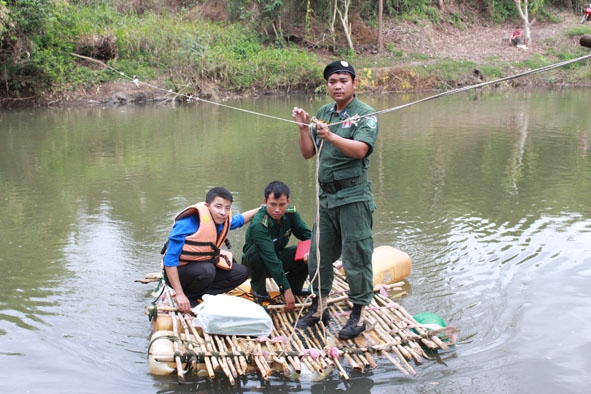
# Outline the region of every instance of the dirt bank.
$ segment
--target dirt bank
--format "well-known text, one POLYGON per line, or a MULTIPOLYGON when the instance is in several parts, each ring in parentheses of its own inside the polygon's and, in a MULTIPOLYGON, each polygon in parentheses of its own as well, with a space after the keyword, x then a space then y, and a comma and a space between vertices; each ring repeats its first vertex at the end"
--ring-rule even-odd
POLYGON ((579 24, 579 18, 575 15, 565 13, 558 16, 560 23, 537 23, 533 25, 531 32, 531 45, 524 49, 519 49, 508 44, 508 38, 516 25, 489 26, 478 24, 473 25, 463 30, 452 27, 448 25, 436 26, 430 24, 418 25, 410 23, 404 23, 391 26, 386 29, 386 34, 395 45, 406 53, 423 53, 435 58, 442 59, 467 60, 477 63, 504 62, 516 62, 547 53, 550 48, 561 48, 561 52, 579 46, 578 38, 569 38, 564 34, 566 30, 579 24))
MULTIPOLYGON (((393 59, 391 53, 378 54, 367 47, 361 55, 367 63, 379 65, 374 75, 382 75, 390 71, 403 75, 407 66, 435 64, 442 60, 469 61, 479 65, 505 65, 507 75, 523 71, 515 65, 520 62, 541 56, 552 60, 552 53, 562 53, 571 52, 579 48, 579 37, 566 37, 566 30, 579 25, 579 17, 568 12, 556 16, 560 23, 537 23, 533 25, 531 33, 531 45, 522 49, 509 45, 508 38, 515 26, 507 24, 502 26, 487 25, 479 22, 461 29, 448 25, 434 25, 430 23, 395 22, 387 22, 384 31, 384 45, 403 54, 393 59), (392 65, 384 67, 389 61, 392 65)), ((115 103, 148 102, 170 100, 173 96, 162 89, 155 89, 142 84, 138 85, 129 80, 123 79, 115 82, 109 82, 90 90, 74 92, 57 100, 63 105, 80 105, 110 102, 115 103)), ((415 81, 411 90, 439 88, 442 82, 434 80, 415 81)), ((216 97, 205 97, 215 100, 222 100, 233 96, 227 92, 216 92, 216 97)), ((544 78, 533 79, 524 85, 531 86, 543 83, 544 78)), ((328 61, 331 57, 329 53, 318 51, 319 58, 328 61)), ((382 90, 399 91, 400 87, 381 86, 382 90)), ((160 86, 157 81, 150 81, 149 86, 160 86)), ((563 59, 555 58, 556 62, 563 59)))

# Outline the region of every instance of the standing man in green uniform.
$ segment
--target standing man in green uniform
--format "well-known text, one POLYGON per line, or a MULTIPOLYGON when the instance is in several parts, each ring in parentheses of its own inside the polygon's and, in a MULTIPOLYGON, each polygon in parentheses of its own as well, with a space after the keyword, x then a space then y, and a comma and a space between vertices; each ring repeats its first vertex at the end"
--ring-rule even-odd
POLYGON ((305 110, 295 107, 291 115, 298 124, 300 149, 304 159, 311 159, 319 151, 319 163, 318 180, 320 185, 318 222, 314 226, 309 261, 309 274, 318 297, 314 299, 308 312, 296 324, 300 328, 315 324, 320 320, 326 323, 330 317, 326 308, 326 298, 331 291, 333 279, 333 263, 341 256, 350 291, 349 298, 353 305, 350 317, 339 333, 340 339, 350 339, 359 336, 365 329, 365 308, 373 299, 373 275, 372 264, 373 242, 372 229, 375 206, 371 185, 367 177, 369 158, 375 145, 378 133, 378 125, 374 110, 355 97, 356 79, 355 69, 345 61, 337 61, 327 65, 323 74, 327 82, 328 93, 335 102, 324 105, 316 114, 315 126, 309 131, 311 117, 305 110), (320 232, 319 244, 320 262, 316 262, 316 231, 320 232), (317 268, 319 273, 319 281, 315 277, 317 268))
POLYGON ((246 232, 242 263, 249 268, 251 275, 251 287, 255 300, 259 302, 270 299, 266 287, 266 278, 270 277, 274 279, 285 299, 286 309, 291 310, 295 305, 294 295, 304 295, 302 288, 308 276, 307 257, 302 261, 295 261, 296 246, 287 246, 292 234, 300 240, 309 240, 311 236, 311 231, 293 205, 289 204, 290 188, 281 181, 273 181, 267 185, 264 191, 264 204, 252 221, 246 232))

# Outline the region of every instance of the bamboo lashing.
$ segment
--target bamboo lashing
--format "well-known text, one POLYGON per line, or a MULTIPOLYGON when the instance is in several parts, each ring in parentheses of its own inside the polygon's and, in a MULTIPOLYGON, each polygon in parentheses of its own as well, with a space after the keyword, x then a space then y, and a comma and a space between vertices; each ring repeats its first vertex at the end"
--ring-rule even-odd
POLYGON ((227 336, 225 338, 233 353, 236 359, 238 360, 237 365, 238 371, 240 375, 244 375, 247 372, 248 368, 245 357, 242 353, 238 351, 237 344, 236 345, 237 339, 235 335, 231 337, 227 336))
POLYGON ((215 377, 215 372, 218 368, 217 360, 209 355, 205 355, 206 351, 205 343, 203 339, 192 324, 192 320, 190 316, 186 313, 185 319, 188 324, 189 329, 195 338, 198 344, 201 351, 200 354, 203 357, 209 377, 212 381, 215 377))

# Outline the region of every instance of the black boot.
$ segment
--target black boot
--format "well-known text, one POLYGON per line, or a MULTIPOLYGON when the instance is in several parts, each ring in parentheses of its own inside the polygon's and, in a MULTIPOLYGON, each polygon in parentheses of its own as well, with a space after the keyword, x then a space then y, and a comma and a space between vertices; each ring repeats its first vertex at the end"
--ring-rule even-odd
POLYGON ((265 291, 264 293, 260 293, 253 290, 252 293, 254 301, 254 302, 260 305, 264 305, 265 302, 269 302, 271 299, 270 295, 265 291))
POLYGON ((354 304, 349 318, 344 327, 339 331, 338 335, 340 339, 352 339, 357 337, 364 331, 366 327, 365 322, 365 306, 356 304, 354 304))
POLYGON ((319 297, 314 297, 311 304, 310 308, 305 315, 298 319, 296 326, 297 328, 302 329, 317 324, 321 320, 326 325, 328 325, 330 320, 330 315, 326 303, 326 299, 323 299, 320 303, 322 305, 320 313, 319 309, 319 297))

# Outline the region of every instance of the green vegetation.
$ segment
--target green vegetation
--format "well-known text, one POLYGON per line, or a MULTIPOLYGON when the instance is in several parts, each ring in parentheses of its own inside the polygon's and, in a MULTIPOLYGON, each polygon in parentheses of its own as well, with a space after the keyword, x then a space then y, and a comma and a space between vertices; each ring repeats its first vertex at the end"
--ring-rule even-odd
POLYGON ((200 91, 215 83, 215 89, 239 92, 249 89, 270 89, 309 88, 319 82, 313 76, 319 75, 315 56, 292 47, 264 46, 255 33, 238 23, 229 26, 194 18, 185 9, 175 12, 148 10, 139 15, 134 11, 120 12, 108 1, 77 4, 47 0, 18 0, 8 2, 20 11, 9 14, 12 22, 19 21, 13 30, 5 32, 2 38, 4 48, 13 50, 11 57, 5 49, 1 56, 3 71, 6 80, 2 84, 3 95, 14 97, 64 91, 91 86, 121 77, 113 68, 128 76, 136 75, 143 80, 158 80, 166 89, 200 91), (72 53, 96 59, 112 67, 108 68, 74 57, 72 53), (107 42, 107 47, 95 45, 107 42))
POLYGON ((581 36, 587 34, 591 34, 591 25, 587 24, 585 25, 579 25, 575 27, 570 28, 566 30, 565 35, 569 37, 574 37, 581 36))
MULTIPOLYGON (((266 91, 313 90, 322 83, 320 70, 327 59, 337 56, 346 57, 361 67, 384 67, 415 61, 429 61, 441 79, 457 80, 462 73, 469 72, 473 64, 446 59, 438 60, 421 53, 405 53, 389 42, 380 56, 372 57, 358 54, 344 43, 338 19, 330 30, 333 13, 332 0, 311 0, 304 2, 293 0, 134 0, 0 0, 0 105, 18 100, 56 97, 78 90, 95 88, 101 83, 133 76, 162 88, 202 96, 214 96, 226 92, 239 94, 266 91)), ((446 12, 441 11, 442 2, 422 0, 384 0, 384 16, 390 19, 409 20, 419 24, 427 21, 436 25, 446 24, 461 30, 478 18, 498 22, 517 19, 517 11, 513 0, 456 0, 445 4, 446 12), (479 15, 479 9, 487 9, 484 15, 479 15)), ((351 4, 350 15, 364 22, 365 30, 374 29, 377 24, 377 0, 351 4)), ((521 65, 531 67, 549 64, 548 59, 532 59, 521 65)), ((579 26, 568 33, 573 36, 589 33, 591 27, 579 26)), ((565 52, 548 54, 564 59, 581 55, 565 52)), ((491 75, 498 75, 502 65, 487 66, 491 75)), ((403 87, 415 89, 416 83, 404 82, 403 87)), ((540 15, 551 15, 543 9, 540 15)))

